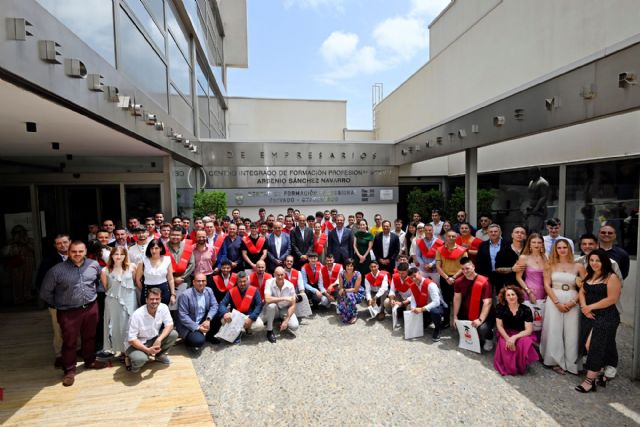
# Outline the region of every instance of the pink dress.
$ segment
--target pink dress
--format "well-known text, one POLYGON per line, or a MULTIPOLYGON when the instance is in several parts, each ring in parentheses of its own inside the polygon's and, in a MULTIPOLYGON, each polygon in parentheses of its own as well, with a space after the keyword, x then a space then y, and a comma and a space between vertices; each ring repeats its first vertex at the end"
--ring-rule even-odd
MULTIPOLYGON (((518 339, 515 344, 515 351, 507 350, 505 340, 499 333, 494 358, 494 366, 501 375, 521 375, 525 373, 529 365, 539 360, 539 356, 533 345, 536 340, 534 335, 525 336, 518 339)), ((496 318, 501 319, 505 330, 508 336, 512 336, 520 332, 525 329, 525 323, 532 323, 532 314, 530 309, 521 303, 515 315, 511 311, 507 305, 498 304, 496 308, 496 318)))

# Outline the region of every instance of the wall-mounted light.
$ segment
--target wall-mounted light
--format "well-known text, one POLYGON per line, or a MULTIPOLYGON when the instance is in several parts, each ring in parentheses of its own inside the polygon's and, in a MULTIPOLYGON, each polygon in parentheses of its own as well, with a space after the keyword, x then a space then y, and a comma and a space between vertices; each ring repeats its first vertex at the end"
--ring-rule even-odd
POLYGON ((188 148, 190 145, 190 141, 189 139, 185 139, 182 141, 185 148, 188 148))
POLYGON ((458 132, 458 137, 461 139, 465 138, 467 135, 467 133, 465 129, 459 129, 458 132))
POLYGON ((471 129, 472 133, 477 134, 479 133, 479 125, 477 124, 472 124, 471 129))
POLYGON ((146 123, 150 125, 154 125, 157 121, 157 116, 156 114, 148 113, 145 112, 144 115, 144 119, 146 123))
POLYGON ((53 40, 39 40, 38 45, 40 59, 46 62, 54 64, 62 64, 58 58, 61 54, 61 45, 53 40))
POLYGON ((156 130, 160 131, 164 130, 165 124, 164 126, 164 122, 156 122, 154 125, 156 130))
POLYGON ((118 102, 119 104, 120 99, 119 94, 119 90, 117 87, 113 86, 108 86, 106 87, 106 91, 107 99, 111 102, 118 102))
POLYGON ((129 106, 129 110, 132 116, 142 116, 143 112, 143 105, 141 104, 136 104, 134 103, 129 106))
POLYGON ((197 151, 197 145, 196 147, 195 145, 191 147, 191 151, 194 153, 198 152, 197 151))
POLYGON ((129 96, 119 96, 118 99, 118 107, 124 109, 129 109, 130 107, 130 102, 131 100, 129 96))
POLYGON ((437 144, 440 145, 442 144, 443 140, 443 138, 441 137, 437 137, 436 140, 437 144))
POLYGON ((504 125, 506 121, 505 117, 503 116, 494 116, 493 119, 493 125, 496 127, 500 127, 504 125))
POLYGON ((515 109, 514 112, 514 117, 515 119, 520 121, 524 120, 525 112, 525 110, 523 109, 515 109))
POLYGON ((590 100, 596 97, 597 91, 597 87, 595 83, 593 83, 588 86, 583 86, 581 90, 580 95, 583 99, 588 100, 590 100))
POLYGON ((619 74, 618 79, 618 87, 621 88, 627 88, 629 87, 637 84, 637 77, 635 73, 631 72, 623 72, 619 74))
POLYGON ((89 90, 97 92, 103 92, 104 90, 104 84, 101 80, 105 77, 101 75, 93 73, 94 74, 89 74, 87 79, 88 81, 88 86, 89 90))
POLYGON ((33 36, 33 34, 28 27, 32 27, 32 24, 23 18, 6 18, 7 32, 7 39, 12 40, 25 41, 27 36, 33 36))

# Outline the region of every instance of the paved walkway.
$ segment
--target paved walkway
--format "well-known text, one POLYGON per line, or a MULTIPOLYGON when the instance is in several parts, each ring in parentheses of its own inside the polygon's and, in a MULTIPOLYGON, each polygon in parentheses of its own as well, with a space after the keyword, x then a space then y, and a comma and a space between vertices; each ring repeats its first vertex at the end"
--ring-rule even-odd
POLYGON ((621 360, 620 375, 605 389, 584 396, 572 390, 582 379, 571 375, 561 376, 537 363, 525 377, 502 377, 493 370, 492 355, 478 355, 457 349, 457 338, 447 332, 439 344, 425 338, 405 342, 400 331, 392 332, 389 318, 383 322, 365 322, 363 311, 356 325, 342 326, 334 314, 324 312, 311 319, 305 319, 295 338, 287 332, 281 334, 276 345, 266 342, 264 331, 243 339, 241 345, 207 346, 193 361, 215 422, 219 426, 330 425, 435 425, 439 424, 492 425, 610 425, 614 426, 637 425, 640 420, 640 383, 629 381, 632 331, 625 327, 619 334, 621 360))

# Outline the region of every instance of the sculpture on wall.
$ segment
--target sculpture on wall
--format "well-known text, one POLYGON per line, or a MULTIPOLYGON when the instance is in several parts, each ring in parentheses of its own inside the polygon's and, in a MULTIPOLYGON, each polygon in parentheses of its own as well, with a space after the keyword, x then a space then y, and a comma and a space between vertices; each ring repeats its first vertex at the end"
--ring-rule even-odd
POLYGON ((547 216, 547 203, 549 191, 549 182, 541 176, 541 172, 539 167, 532 167, 529 171, 529 175, 530 181, 528 187, 528 204, 525 209, 524 214, 524 221, 528 228, 529 233, 536 232, 541 233, 544 229, 544 222, 547 216))

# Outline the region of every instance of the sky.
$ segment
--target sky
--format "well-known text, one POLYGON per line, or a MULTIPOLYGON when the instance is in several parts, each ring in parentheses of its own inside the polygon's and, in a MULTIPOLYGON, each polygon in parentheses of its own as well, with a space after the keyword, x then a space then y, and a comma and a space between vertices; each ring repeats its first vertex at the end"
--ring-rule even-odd
POLYGON ((266 98, 324 99, 347 100, 347 128, 352 129, 372 129, 372 85, 382 83, 385 97, 428 61, 428 25, 448 4, 450 0, 247 0, 248 18, 248 45, 249 65, 247 69, 228 69, 227 95, 266 98))

